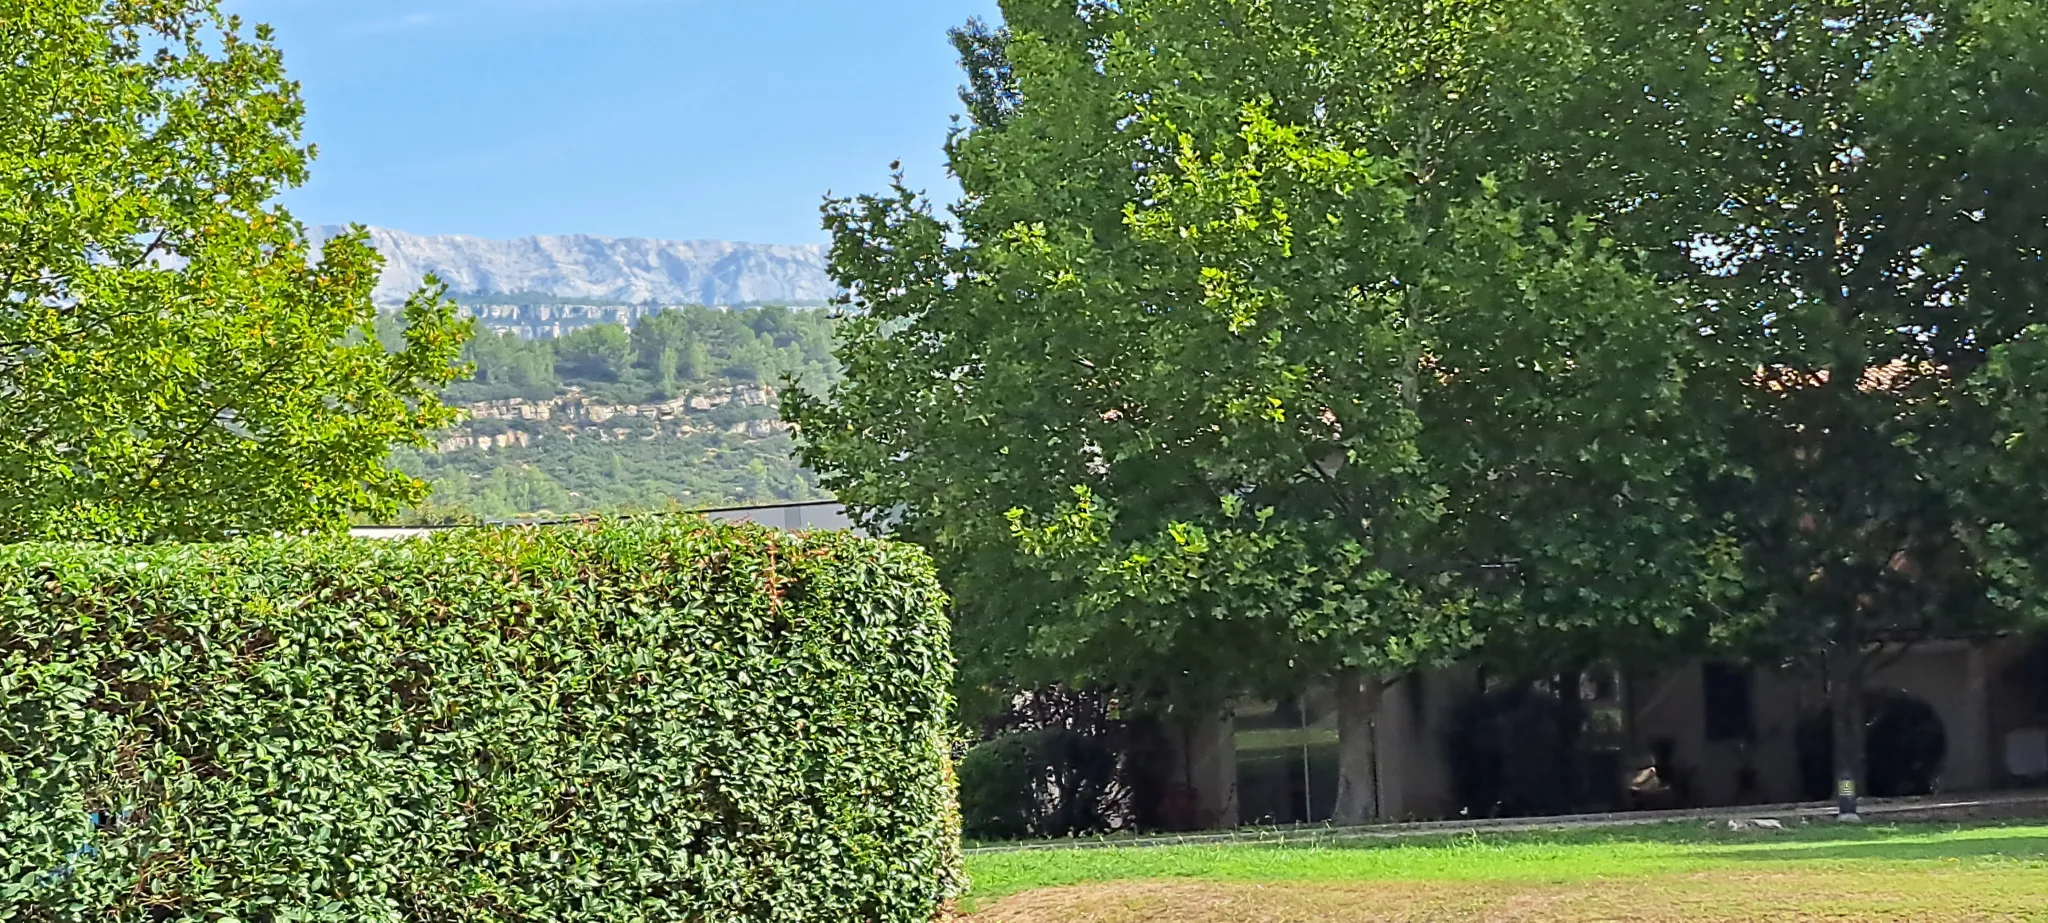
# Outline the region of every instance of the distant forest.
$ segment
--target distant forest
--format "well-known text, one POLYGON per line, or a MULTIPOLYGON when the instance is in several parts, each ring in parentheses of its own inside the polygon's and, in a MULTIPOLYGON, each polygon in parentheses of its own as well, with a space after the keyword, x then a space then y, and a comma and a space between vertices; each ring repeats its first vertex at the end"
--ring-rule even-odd
POLYGON ((472 379, 452 385, 445 396, 455 403, 470 403, 516 398, 536 400, 554 396, 573 386, 595 400, 623 403, 661 400, 720 382, 773 385, 788 376, 819 383, 833 374, 832 321, 826 312, 775 306, 731 311, 703 307, 669 308, 641 320, 629 330, 615 323, 592 324, 556 339, 527 339, 482 328, 468 348, 467 359, 476 367, 472 379))
MULTIPOLYGON (((827 498, 795 460, 787 434, 727 431, 776 418, 775 406, 744 406, 734 403, 692 418, 721 431, 679 435, 658 433, 639 418, 608 421, 603 429, 629 428, 631 438, 600 440, 595 432, 571 440, 558 433, 559 423, 527 427, 537 438, 527 445, 443 452, 400 450, 394 459, 401 468, 428 481, 434 488, 430 501, 405 516, 406 522, 451 522, 678 509, 827 498)), ((786 380, 808 387, 825 387, 837 375, 828 311, 769 307, 729 310, 699 307, 665 308, 628 328, 610 323, 590 325, 557 339, 529 339, 481 328, 466 351, 474 373, 443 392, 450 403, 473 404, 507 400, 544 401, 575 390, 593 404, 646 404, 755 386, 780 388, 786 380)), ((460 426, 450 434, 498 435, 523 424, 481 418, 460 426)))

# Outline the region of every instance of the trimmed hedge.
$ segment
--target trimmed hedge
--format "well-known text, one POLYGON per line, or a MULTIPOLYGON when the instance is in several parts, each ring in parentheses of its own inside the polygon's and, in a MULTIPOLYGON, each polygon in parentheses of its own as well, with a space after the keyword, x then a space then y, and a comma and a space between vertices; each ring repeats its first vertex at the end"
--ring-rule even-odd
POLYGON ((957 830, 943 740, 951 670, 942 595, 920 551, 835 533, 795 534, 687 521, 597 528, 466 530, 399 542, 311 539, 132 549, 43 545, 0 550, 0 920, 417 921, 854 921, 926 923, 959 887, 957 830))

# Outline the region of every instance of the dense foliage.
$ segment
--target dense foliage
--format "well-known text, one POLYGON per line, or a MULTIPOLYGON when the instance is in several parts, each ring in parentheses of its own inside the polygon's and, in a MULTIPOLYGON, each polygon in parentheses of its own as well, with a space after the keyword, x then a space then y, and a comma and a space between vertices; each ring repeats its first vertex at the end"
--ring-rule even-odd
POLYGON ((805 458, 858 514, 928 544, 963 601, 958 636, 971 679, 1010 690, 1057 678, 1200 704, 1321 673, 1338 679, 1343 766, 1338 817, 1360 817, 1361 724, 1384 677, 1452 657, 1477 656, 1532 676, 1730 645, 1760 657, 1826 661, 1843 778, 1860 775, 1858 692, 1879 643, 2002 630, 2040 614, 2048 545, 2038 486, 2048 471, 2040 304, 2046 292, 2048 17, 2034 0, 1753 0, 1692 6, 1634 0, 1280 3, 1010 0, 1003 28, 958 31, 970 120, 949 149, 966 198, 946 217, 904 189, 827 204, 834 271, 862 313, 840 351, 848 378, 828 395, 790 398, 805 458))
POLYGON ((266 29, 247 30, 204 0, 11 0, 0 19, 0 238, 0 540, 58 536, 141 540, 208 538, 236 531, 337 528, 353 513, 386 514, 424 495, 425 486, 385 464, 392 445, 414 444, 453 418, 436 394, 454 376, 467 327, 435 290, 422 291, 404 308, 407 334, 389 351, 370 338, 375 311, 370 299, 382 263, 359 232, 335 239, 309 264, 305 230, 273 200, 306 179, 310 150, 299 143, 303 106, 266 29))
POLYGON ((1139 696, 1216 709, 1233 695, 1336 677, 1344 738, 1339 818, 1368 814, 1371 716, 1384 678, 1464 655, 1496 633, 1516 649, 1694 632, 1727 602, 1733 558, 1728 536, 1699 514, 1685 476, 1714 469, 1716 447, 1700 437, 1685 385, 1701 364, 1683 294, 1659 284, 1588 215, 1553 209, 1517 165, 1541 155, 1590 47, 1563 0, 1246 5, 1218 0, 1075 3, 1005 2, 1007 33, 961 32, 974 123, 950 148, 966 197, 948 222, 904 189, 828 204, 833 269, 859 309, 840 352, 847 379, 826 396, 787 399, 807 461, 853 510, 932 547, 960 599, 962 659, 995 685, 1061 681, 1122 687, 1139 696))
POLYGON ((590 436, 572 441, 556 436, 531 445, 489 450, 465 449, 441 453, 406 451, 397 458, 397 467, 425 480, 434 489, 430 499, 400 516, 408 521, 510 520, 548 514, 628 513, 831 499, 794 460, 794 445, 786 434, 759 436, 719 432, 700 435, 602 442, 590 436))
POLYGON ((481 335, 469 346, 466 356, 475 371, 446 390, 446 399, 459 403, 509 399, 540 399, 554 396, 565 388, 576 388, 596 399, 624 403, 665 400, 717 382, 774 385, 789 377, 822 385, 834 375, 832 321, 828 312, 773 306, 733 310, 693 307, 667 308, 641 319, 629 329, 619 324, 601 323, 579 327, 556 339, 529 339, 510 334, 481 335))
POLYGON ((596 529, 461 530, 412 541, 293 540, 121 549, 103 546, 15 545, 0 551, 0 920, 611 921, 927 923, 957 882, 957 828, 943 758, 949 673, 942 599, 923 554, 836 533, 798 535, 683 521, 596 529))
POLYGON ((2048 7, 2028 0, 1750 0, 1702 5, 1586 0, 1582 20, 1606 53, 1583 69, 1544 188, 1556 199, 1602 215, 1607 232, 1644 253, 1642 265, 1697 306, 1699 350, 1715 360, 1695 410, 1715 428, 1729 464, 1699 490, 1704 508, 1739 535, 1746 581, 1767 618, 1748 638, 1757 652, 1824 661, 1837 723, 1837 773, 1853 781, 1861 772, 1862 693, 1876 643, 1997 632, 2040 617, 2048 543, 2040 505, 2048 458, 2039 454, 2044 303, 2048 301, 2048 96, 2048 7))

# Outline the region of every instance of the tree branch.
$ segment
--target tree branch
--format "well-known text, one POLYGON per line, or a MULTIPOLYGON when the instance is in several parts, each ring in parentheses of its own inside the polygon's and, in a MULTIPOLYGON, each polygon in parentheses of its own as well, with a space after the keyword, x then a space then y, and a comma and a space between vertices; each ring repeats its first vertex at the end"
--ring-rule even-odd
MULTIPOLYGON (((159 454, 155 461, 137 486, 138 493, 148 489, 149 485, 160 477, 173 459, 186 454, 203 434, 230 405, 224 404, 210 405, 212 409, 184 434, 175 448, 159 454)), ((266 381, 281 373, 294 357, 289 351, 281 354, 259 374, 257 380, 266 381)))
POLYGON ((152 241, 144 250, 135 263, 125 267, 130 271, 135 271, 141 269, 157 251, 164 242, 168 233, 168 228, 160 230, 152 241))

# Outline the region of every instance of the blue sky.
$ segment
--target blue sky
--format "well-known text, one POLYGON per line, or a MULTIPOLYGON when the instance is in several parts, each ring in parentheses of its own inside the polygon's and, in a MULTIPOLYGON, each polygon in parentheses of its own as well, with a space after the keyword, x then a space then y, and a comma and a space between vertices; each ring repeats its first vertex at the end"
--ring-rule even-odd
POLYGON ((226 0, 226 9, 276 26, 289 73, 305 87, 308 139, 320 148, 310 183, 285 199, 297 217, 311 224, 358 222, 417 232, 503 237, 563 233, 785 243, 823 242, 817 211, 823 194, 874 191, 884 186, 891 160, 902 159, 913 184, 950 198, 940 150, 962 81, 944 31, 974 15, 993 20, 996 0, 226 0))

